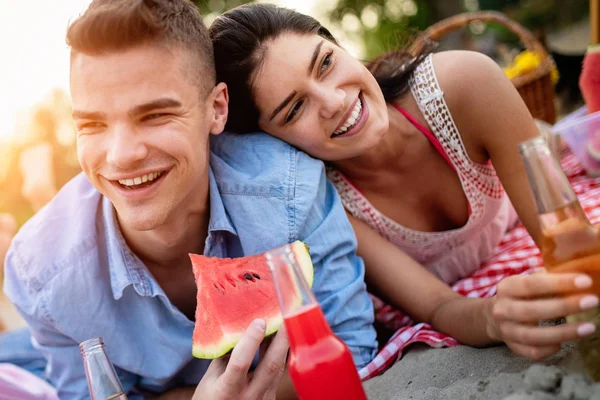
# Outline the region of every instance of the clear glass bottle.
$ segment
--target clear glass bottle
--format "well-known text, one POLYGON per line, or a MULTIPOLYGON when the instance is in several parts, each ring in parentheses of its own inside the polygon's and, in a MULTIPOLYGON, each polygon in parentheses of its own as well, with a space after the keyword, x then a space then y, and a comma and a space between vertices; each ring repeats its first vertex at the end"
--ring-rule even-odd
MULTIPOLYGON (((551 273, 574 272, 586 273, 592 277, 593 285, 589 292, 600 295, 600 240, 598 228, 592 225, 586 215, 558 161, 552 154, 543 138, 537 137, 521 144, 519 150, 525 165, 529 180, 536 202, 542 235, 541 252, 545 268, 551 273)), ((589 321, 594 323, 598 330, 592 335, 578 340, 578 347, 586 370, 592 379, 600 382, 600 307, 595 309, 566 317, 568 322, 580 322, 589 321)))
POLYGON ((327 322, 322 311, 299 268, 290 246, 287 245, 270 251, 266 255, 267 261, 273 273, 275 287, 282 312, 286 331, 290 342, 290 353, 288 359, 288 371, 300 400, 329 400, 333 399, 356 400, 367 400, 366 396, 351 353, 345 343, 335 336, 327 322))
POLYGON ((104 344, 101 337, 97 337, 82 342, 79 346, 83 361, 91 400, 128 400, 124 392, 113 366, 106 353, 104 344))

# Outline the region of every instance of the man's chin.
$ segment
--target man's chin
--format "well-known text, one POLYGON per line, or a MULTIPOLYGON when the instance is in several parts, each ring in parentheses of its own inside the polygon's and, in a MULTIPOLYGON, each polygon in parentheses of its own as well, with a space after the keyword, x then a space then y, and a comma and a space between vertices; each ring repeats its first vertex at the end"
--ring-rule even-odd
POLYGON ((163 219, 160 214, 147 211, 121 210, 117 209, 117 215, 121 228, 130 231, 150 231, 156 229, 164 223, 163 219))

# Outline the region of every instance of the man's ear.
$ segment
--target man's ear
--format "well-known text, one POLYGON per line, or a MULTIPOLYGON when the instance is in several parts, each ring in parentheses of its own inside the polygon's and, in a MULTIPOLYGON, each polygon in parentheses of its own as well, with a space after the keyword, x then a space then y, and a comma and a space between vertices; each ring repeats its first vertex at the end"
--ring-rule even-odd
POLYGON ((228 92, 226 83, 221 82, 214 87, 209 97, 211 99, 213 110, 213 115, 210 132, 215 135, 220 134, 224 129, 227 121, 228 113, 228 92))

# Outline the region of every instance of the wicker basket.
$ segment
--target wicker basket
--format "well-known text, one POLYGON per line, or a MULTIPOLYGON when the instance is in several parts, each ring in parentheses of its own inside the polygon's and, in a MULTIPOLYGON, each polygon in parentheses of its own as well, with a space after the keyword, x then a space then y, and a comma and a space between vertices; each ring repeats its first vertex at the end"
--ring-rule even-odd
POLYGON ((536 69, 525 74, 517 76, 511 79, 534 118, 553 124, 556 122, 555 96, 554 87, 551 78, 551 72, 555 65, 553 60, 539 41, 535 38, 531 32, 502 13, 493 11, 480 11, 460 14, 443 20, 431 26, 422 33, 421 37, 437 41, 449 32, 466 26, 474 21, 489 22, 496 23, 504 26, 517 35, 527 49, 537 54, 542 61, 536 69))

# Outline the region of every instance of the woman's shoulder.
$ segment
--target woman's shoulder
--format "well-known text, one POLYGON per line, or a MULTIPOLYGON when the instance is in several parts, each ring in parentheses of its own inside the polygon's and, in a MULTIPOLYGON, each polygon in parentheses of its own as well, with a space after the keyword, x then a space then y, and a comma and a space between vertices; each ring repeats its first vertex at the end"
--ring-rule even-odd
POLYGON ((432 55, 432 62, 438 82, 448 108, 466 146, 469 153, 474 160, 480 161, 485 158, 482 141, 483 137, 487 132, 492 132, 489 128, 490 121, 500 120, 511 117, 511 105, 514 101, 516 92, 512 84, 498 64, 488 56, 478 52, 457 50, 440 52, 432 55))
POLYGON ((426 82, 430 90, 437 87, 443 94, 446 102, 450 109, 460 108, 464 105, 471 102, 473 97, 493 90, 493 81, 505 77, 503 71, 490 57, 478 52, 462 50, 450 50, 431 54, 418 66, 413 75, 416 82, 426 82))
POLYGON ((432 54, 432 62, 438 82, 445 94, 448 102, 448 96, 453 97, 457 93, 461 99, 465 93, 471 93, 475 89, 481 90, 491 86, 490 84, 500 76, 505 77, 501 69, 490 57, 478 52, 462 50, 451 50, 432 54))

